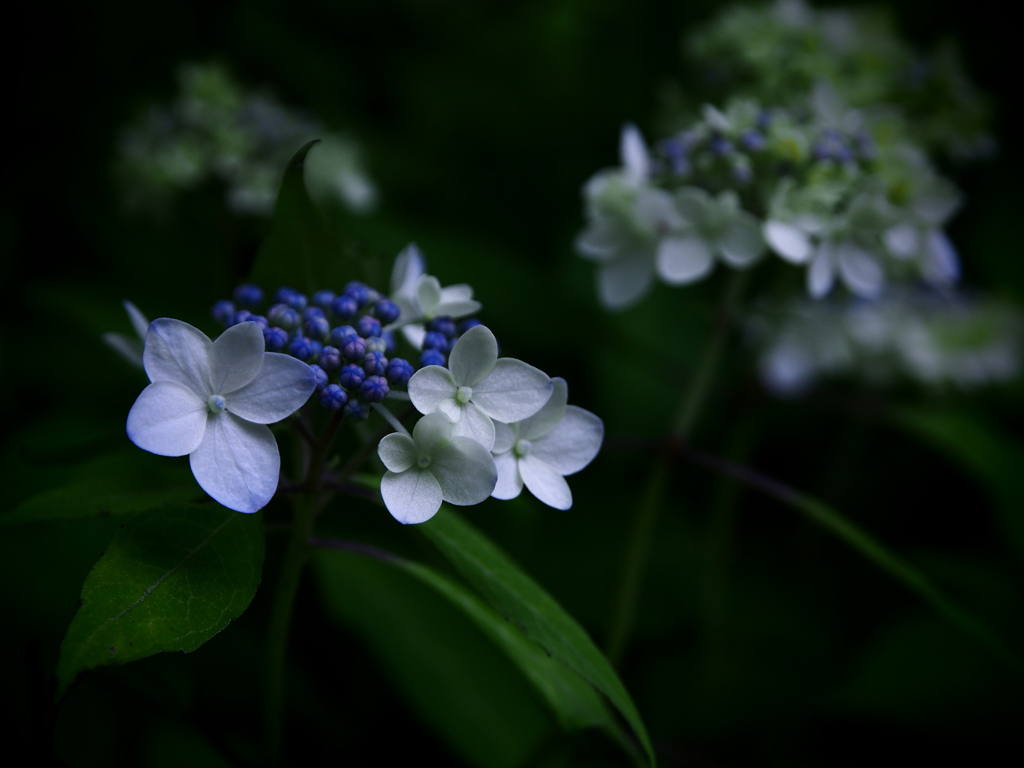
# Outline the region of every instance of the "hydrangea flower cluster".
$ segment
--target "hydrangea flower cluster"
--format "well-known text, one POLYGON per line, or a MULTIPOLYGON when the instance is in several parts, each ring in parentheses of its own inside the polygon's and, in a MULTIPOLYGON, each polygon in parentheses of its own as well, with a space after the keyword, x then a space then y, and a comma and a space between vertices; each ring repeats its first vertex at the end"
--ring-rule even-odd
POLYGON ((336 200, 354 213, 366 213, 376 205, 377 189, 363 167, 358 146, 345 136, 331 135, 314 118, 288 109, 268 94, 248 93, 221 66, 186 64, 178 72, 180 94, 167 105, 153 106, 140 122, 125 128, 120 139, 117 170, 125 184, 128 202, 162 209, 175 192, 193 188, 213 177, 225 182, 228 208, 239 214, 267 216, 272 212, 281 176, 295 148, 315 138, 323 139, 309 153, 305 167, 306 184, 314 198, 336 200))
POLYGON ((796 302, 782 311, 761 310, 749 320, 747 330, 759 350, 759 371, 764 385, 776 395, 791 397, 807 393, 820 379, 856 377, 875 387, 905 378, 927 386, 966 389, 1009 381, 1020 374, 1024 320, 1012 307, 993 300, 942 295, 929 291, 893 291, 877 302, 796 302))
POLYGON ((991 157, 996 144, 989 130, 991 105, 966 74, 955 47, 946 42, 924 54, 899 37, 888 14, 880 9, 860 8, 815 9, 802 0, 778 0, 774 3, 734 5, 725 9, 710 23, 691 31, 685 49, 696 71, 716 94, 747 97, 800 109, 803 96, 819 79, 830 82, 846 102, 859 109, 877 113, 898 107, 913 138, 928 149, 960 162, 991 157))
POLYGON ((723 112, 706 104, 702 117, 685 130, 659 141, 653 154, 634 125, 623 128, 620 151, 622 167, 599 172, 584 187, 588 225, 575 242, 579 254, 598 263, 598 292, 608 309, 626 308, 644 295, 656 276, 670 285, 685 285, 707 277, 717 263, 744 270, 771 251, 789 263, 805 266, 808 293, 817 299, 829 293, 838 280, 860 298, 879 297, 886 283, 922 279, 939 288, 954 284, 960 275, 957 253, 942 229, 961 204, 959 192, 933 169, 923 152, 887 123, 870 123, 861 112, 848 109, 829 85, 819 82, 804 111, 778 108, 766 109, 753 100, 732 100, 723 112))

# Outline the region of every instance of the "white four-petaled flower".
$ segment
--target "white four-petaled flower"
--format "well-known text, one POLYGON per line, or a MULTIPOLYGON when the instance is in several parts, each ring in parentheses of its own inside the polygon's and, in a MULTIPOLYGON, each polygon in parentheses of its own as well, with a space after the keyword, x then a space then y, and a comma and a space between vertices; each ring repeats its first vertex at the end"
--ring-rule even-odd
POLYGON ((461 336, 450 353, 448 369, 434 365, 423 367, 412 376, 408 385, 410 400, 423 415, 442 411, 454 423, 454 434, 472 438, 490 450, 494 442, 495 434, 493 420, 506 423, 518 421, 535 414, 550 398, 553 386, 548 376, 539 370, 519 360, 508 358, 498 358, 497 342, 492 332, 484 326, 476 326, 461 336))
POLYGON ((128 437, 140 448, 163 456, 190 456, 190 467, 200 486, 219 503, 238 512, 254 512, 268 504, 278 485, 280 458, 275 438, 266 425, 281 420, 305 404, 317 382, 310 366, 288 355, 266 352, 262 331, 256 323, 243 322, 228 329, 214 342, 195 327, 175 319, 155 319, 147 331, 143 359, 145 370, 152 383, 143 390, 130 411, 127 422, 128 437))
POLYGON ((552 398, 534 416, 512 424, 495 423, 496 437, 492 452, 498 473, 498 481, 491 495, 499 499, 512 499, 519 495, 524 484, 541 502, 558 509, 568 509, 572 503, 572 495, 564 476, 580 471, 597 455, 603 439, 604 427, 599 417, 579 407, 567 405, 567 386, 564 379, 554 377, 552 398))
POLYGON ((411 434, 391 434, 382 439, 378 446, 378 454, 387 469, 380 486, 383 499, 390 513, 400 522, 406 524, 421 523, 431 518, 439 509, 442 501, 462 506, 478 504, 486 499, 495 487, 497 475, 493 459, 485 447, 473 439, 454 434, 453 424, 444 413, 433 413, 420 418, 411 434))

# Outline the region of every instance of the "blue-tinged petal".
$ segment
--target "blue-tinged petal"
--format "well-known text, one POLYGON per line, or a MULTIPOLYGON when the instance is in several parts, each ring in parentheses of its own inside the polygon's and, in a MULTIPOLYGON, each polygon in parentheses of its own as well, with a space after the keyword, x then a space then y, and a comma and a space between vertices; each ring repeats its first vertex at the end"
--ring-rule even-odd
POLYGON ((278 486, 280 467, 280 459, 277 444, 268 426, 248 422, 228 412, 210 416, 207 422, 205 434, 200 445, 190 456, 190 466, 199 485, 215 500, 224 506, 239 512, 252 513, 262 508, 271 500, 278 486))
MULTIPOLYGON (((244 387, 224 394, 227 410, 249 421, 260 424, 274 423, 289 416, 305 404, 316 387, 316 377, 311 367, 305 363, 288 355, 267 352, 262 354, 264 361, 258 376, 244 387)), ((242 323, 254 327, 256 323, 242 323)))
POLYGON ((149 321, 133 303, 127 300, 123 300, 122 304, 128 315, 133 328, 140 341, 144 341, 148 331, 149 321))
POLYGON ((938 229, 933 229, 928 231, 925 237, 925 247, 921 267, 922 276, 931 284, 941 287, 947 287, 956 283, 960 276, 960 264, 957 252, 952 243, 943 231, 938 229))
POLYGON ((828 294, 833 287, 835 276, 835 265, 834 246, 829 243, 822 243, 815 252, 807 272, 807 283, 808 291, 812 298, 819 299, 828 294))
POLYGON ((159 381, 151 384, 144 389, 135 402, 128 416, 126 428, 128 436, 138 447, 155 454, 166 456, 184 456, 195 450, 203 440, 209 411, 205 402, 187 386, 172 381, 159 381))
POLYGON ((604 426, 602 420, 594 414, 575 406, 566 406, 562 420, 553 429, 543 435, 531 440, 530 455, 540 459, 561 475, 569 475, 579 471, 589 464, 596 456, 600 449, 604 435, 604 426))
POLYGON ((420 419, 414 427, 412 435, 417 451, 417 455, 422 454, 430 455, 435 450, 449 441, 453 433, 453 425, 450 419, 442 413, 435 413, 427 415, 420 419))
POLYGON ((410 299, 415 299, 418 280, 425 272, 425 260, 416 243, 410 243, 397 255, 393 268, 391 279, 391 286, 392 300, 396 296, 406 297, 410 299))
POLYGON ((206 335, 189 324, 171 318, 159 318, 150 324, 146 337, 143 358, 145 370, 151 381, 171 381, 184 385, 197 394, 205 397, 212 393, 209 371, 209 353, 212 343, 206 335))
POLYGON ((495 487, 498 476, 494 461, 488 450, 477 441, 465 437, 455 436, 447 443, 434 452, 429 470, 434 476, 440 486, 443 500, 449 503, 462 506, 478 504, 490 496, 495 487))
POLYGON ((225 330, 214 342, 209 352, 210 381, 214 393, 223 395, 238 390, 254 381, 260 373, 264 363, 265 342, 261 328, 255 323, 242 322, 225 330))
POLYGON ((649 289, 653 281, 654 268, 652 255, 642 250, 638 250, 623 255, 621 258, 603 263, 599 266, 597 279, 599 297, 605 308, 612 310, 624 309, 639 300, 649 289))
POLYGON ((569 509, 572 504, 572 496, 568 485, 564 478, 542 460, 531 453, 519 460, 518 467, 521 476, 526 486, 537 499, 554 508, 564 510, 569 509))
POLYGON ((440 507, 442 500, 441 488, 434 476, 427 470, 412 468, 402 473, 386 472, 381 482, 380 490, 386 507, 396 520, 404 524, 415 524, 425 522, 435 515, 440 507))
POLYGON ((650 173, 650 162, 648 150, 642 135, 637 127, 633 123, 628 123, 623 127, 620 138, 620 159, 629 179, 634 186, 638 185, 646 181, 650 173))
POLYGON ((525 439, 532 441, 552 430, 563 418, 567 402, 567 383, 562 377, 555 377, 551 379, 553 390, 549 399, 537 413, 518 423, 518 434, 525 439))
POLYGON ((884 285, 884 274, 880 265, 873 255, 851 242, 844 242, 839 246, 838 255, 839 268, 844 282, 851 291, 859 297, 871 299, 880 295, 884 285))
POLYGON ((450 372, 441 366, 426 366, 413 374, 408 383, 408 391, 411 401, 420 413, 427 414, 433 413, 439 410, 442 403, 453 398, 458 388, 450 372))
POLYGON ((401 473, 415 465, 418 457, 418 450, 412 437, 396 433, 385 436, 378 445, 378 455, 385 466, 389 471, 401 473))
POLYGON ((492 371, 498 358, 498 345, 493 333, 485 326, 480 325, 470 329, 460 337, 452 349, 449 359, 449 369, 456 385, 474 387, 492 371))
POLYGON ((494 425, 490 417, 486 414, 472 402, 458 407, 462 414, 453 426, 453 434, 469 438, 478 442, 489 451, 493 446, 495 438, 494 425))
POLYGON ((430 275, 423 274, 417 282, 416 293, 417 302, 424 317, 432 318, 437 307, 441 300, 441 287, 437 278, 430 275))
POLYGON ((665 239, 660 243, 657 253, 657 266, 659 276, 669 285, 683 285, 703 279, 713 269, 713 254, 708 244, 696 234, 678 236, 665 239))
POLYGON ((473 387, 472 402, 491 418, 507 423, 519 421, 535 414, 548 402, 553 391, 553 385, 550 378, 540 370, 521 361, 511 358, 500 358, 486 377, 473 387))
POLYGON ((729 225, 718 242, 718 249, 723 259, 729 266, 740 269, 750 266, 763 255, 765 248, 765 243, 756 218, 746 212, 740 212, 729 225))
POLYGON ((102 340, 132 366, 142 369, 144 367, 143 362, 143 343, 136 339, 127 337, 123 334, 115 333, 103 333, 102 340))
POLYGON ((523 482, 518 469, 518 459, 509 452, 493 456, 498 476, 494 489, 491 494, 495 499, 507 500, 518 497, 523 487, 523 482))
POLYGON ((804 230, 792 224, 776 220, 770 220, 764 223, 763 232, 764 237, 774 252, 787 261, 794 264, 802 264, 807 262, 810 257, 812 251, 810 238, 804 230))
POLYGON ((515 442, 518 438, 518 424, 512 425, 505 424, 501 422, 492 422, 495 430, 495 438, 494 443, 491 448, 493 454, 502 454, 511 450, 515 442))

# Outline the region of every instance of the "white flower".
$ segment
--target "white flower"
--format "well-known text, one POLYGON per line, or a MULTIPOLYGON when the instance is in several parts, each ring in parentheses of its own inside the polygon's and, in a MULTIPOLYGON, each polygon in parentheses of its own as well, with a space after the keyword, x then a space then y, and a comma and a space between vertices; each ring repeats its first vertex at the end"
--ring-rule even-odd
POLYGON ((830 231, 819 244, 812 255, 807 275, 808 292, 814 299, 822 298, 830 292, 838 275, 850 291, 861 298, 874 299, 880 295, 885 285, 885 273, 880 258, 882 233, 893 223, 893 210, 883 198, 871 193, 862 193, 852 200, 847 211, 830 227, 830 231))
POLYGON ((495 439, 494 420, 507 423, 522 420, 538 412, 551 396, 553 385, 547 375, 526 363, 510 358, 498 359, 497 342, 492 332, 484 326, 476 326, 461 336, 450 353, 448 369, 434 365, 423 367, 412 376, 408 384, 409 399, 421 413, 428 414, 440 411, 452 419, 455 435, 473 438, 490 451, 495 439))
POLYGON ((163 456, 190 456, 190 466, 199 485, 220 504, 240 512, 254 512, 268 504, 278 485, 280 459, 277 444, 267 424, 282 420, 303 405, 315 389, 316 378, 308 365, 287 355, 265 352, 262 330, 254 323, 245 322, 227 329, 214 343, 198 329, 178 320, 161 318, 149 325, 143 356, 145 370, 152 383, 143 390, 130 411, 127 422, 128 437, 140 448, 163 456))
POLYGON ((572 503, 572 495, 564 476, 580 471, 597 455, 603 439, 604 429, 602 420, 594 414, 575 406, 567 406, 567 385, 563 378, 552 378, 553 394, 543 408, 530 418, 511 424, 495 423, 496 437, 492 452, 498 474, 498 481, 491 495, 499 499, 512 499, 519 495, 524 484, 541 502, 558 509, 569 509, 572 503))
POLYGON ((425 273, 425 260, 415 243, 411 243, 396 257, 391 278, 391 300, 399 307, 401 314, 394 327, 400 326, 409 343, 417 349, 421 349, 425 331, 423 321, 439 317, 451 317, 456 319, 472 315, 480 310, 481 304, 474 300, 472 287, 463 283, 442 288, 438 279, 425 273))
POLYGON ((949 287, 958 281, 960 274, 959 258, 955 248, 941 227, 957 212, 963 202, 962 197, 951 183, 933 174, 927 174, 927 169, 921 173, 924 177, 907 207, 906 218, 883 232, 883 241, 888 252, 897 259, 916 262, 924 280, 937 287, 949 287))
POLYGON ((143 368, 143 346, 148 328, 149 321, 134 304, 127 300, 123 300, 123 304, 137 338, 130 337, 124 334, 110 332, 103 334, 102 339, 105 343, 124 358, 127 363, 139 368, 143 368))
POLYGON ((606 169, 597 173, 584 185, 583 192, 587 207, 588 225, 575 241, 575 247, 580 256, 598 262, 598 294, 607 309, 622 309, 638 301, 650 289, 654 276, 654 264, 661 237, 682 223, 669 193, 649 185, 650 158, 642 136, 634 125, 626 125, 622 131, 620 143, 621 168, 606 169))
POLYGON ((657 270, 662 279, 673 285, 692 283, 706 276, 712 270, 716 256, 734 269, 749 267, 764 253, 765 245, 757 218, 741 208, 738 196, 731 190, 722 191, 715 199, 702 189, 695 187, 684 187, 676 193, 676 208, 683 222, 676 231, 662 240, 657 253, 657 270))
POLYGON ((404 524, 425 522, 435 514, 443 501, 460 506, 479 504, 491 494, 497 479, 497 474, 491 454, 477 441, 454 434, 452 422, 442 413, 432 413, 421 418, 415 426, 412 434, 391 434, 382 439, 378 446, 378 455, 388 470, 381 481, 381 493, 386 506, 395 519, 404 524))

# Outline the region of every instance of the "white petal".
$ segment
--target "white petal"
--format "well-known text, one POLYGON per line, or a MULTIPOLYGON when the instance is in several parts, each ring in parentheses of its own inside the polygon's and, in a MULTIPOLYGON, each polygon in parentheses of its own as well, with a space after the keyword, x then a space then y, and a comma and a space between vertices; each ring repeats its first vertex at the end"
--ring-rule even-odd
POLYGON ((765 223, 763 230, 764 238, 775 252, 784 259, 795 264, 801 264, 807 261, 811 253, 811 244, 808 235, 801 229, 791 224, 775 220, 770 220, 765 223))
POLYGON ((396 257, 391 276, 391 292, 393 296, 398 295, 411 298, 416 297, 416 288, 419 278, 425 271, 425 259, 415 243, 409 243, 396 257))
POLYGON ((732 267, 742 269, 752 264, 763 255, 765 243, 756 219, 745 212, 741 212, 726 229, 718 244, 723 260, 732 267))
POLYGON ((536 498, 551 507, 564 510, 569 509, 572 504, 572 496, 568 485, 564 478, 540 459, 531 453, 519 460, 518 465, 519 472, 526 486, 536 498))
POLYGON ((265 343, 261 328, 256 323, 242 322, 225 330, 214 342, 209 352, 209 364, 211 385, 215 394, 226 394, 237 390, 253 382, 259 374, 264 364, 264 355, 265 343))
POLYGON ((403 472, 415 465, 418 458, 418 450, 413 438, 407 435, 394 433, 385 436, 378 445, 378 455, 385 466, 389 471, 398 473, 403 472))
POLYGON ((248 422, 228 412, 210 416, 207 422, 206 433, 201 444, 190 456, 191 469, 200 486, 220 504, 236 511, 248 513, 256 512, 267 504, 276 492, 280 470, 280 459, 277 444, 268 426, 248 422))
POLYGON ((920 234, 918 228, 909 223, 902 223, 887 229, 882 236, 884 245, 890 254, 898 258, 908 258, 920 251, 920 234))
POLYGON ((711 196, 704 189, 697 187, 683 187, 676 192, 675 199, 676 210, 685 222, 691 224, 697 224, 704 221, 708 215, 708 209, 714 204, 711 196))
POLYGON ((549 399, 537 413, 520 422, 518 426, 519 433, 523 438, 532 441, 552 430, 562 419, 565 412, 567 400, 567 384, 563 378, 556 377, 551 379, 553 390, 549 399))
POLYGON ((880 294, 884 285, 884 274, 880 265, 873 255, 852 243, 847 241, 839 245, 839 268, 845 283, 853 293, 863 298, 875 298, 880 294))
POLYGON ((694 282, 703 278, 710 272, 713 266, 712 252, 707 243, 695 235, 690 236, 666 238, 659 245, 657 253, 657 266, 660 277, 666 282, 672 285, 680 285, 694 282))
POLYGON ((612 310, 623 309, 639 300, 650 288, 653 276, 653 265, 651 257, 644 253, 631 253, 620 258, 603 264, 599 267, 597 279, 599 297, 605 308, 612 310))
POLYGON ((461 405, 456 402, 454 398, 448 398, 441 401, 438 405, 437 411, 447 416, 453 424, 458 424, 462 417, 463 409, 461 405))
POLYGON ((492 419, 472 402, 460 407, 461 417, 454 421, 453 434, 472 439, 484 446, 488 451, 493 447, 495 436, 495 431, 492 419))
POLYGON ((455 436, 452 440, 433 454, 429 470, 440 485, 443 501, 462 506, 478 504, 490 496, 495 487, 497 476, 494 460, 488 450, 477 441, 465 437, 455 436))
POLYGON ((577 252, 585 258, 602 261, 610 258, 623 247, 623 238, 621 229, 610 218, 601 217, 593 219, 581 233, 575 238, 574 247, 577 252))
POLYGON ((429 275, 423 274, 417 282, 416 293, 417 301, 422 312, 427 317, 433 317, 435 310, 441 299, 441 287, 437 278, 429 275))
POLYGON ((494 443, 491 448, 492 454, 502 454, 511 450, 518 437, 518 425, 510 425, 500 422, 493 422, 495 433, 495 438, 494 443))
POLYGON ((432 316, 447 316, 457 319, 478 313, 482 306, 480 302, 473 300, 442 300, 433 311, 432 316))
POLYGON ((413 430, 412 436, 417 450, 417 456, 421 453, 429 455, 440 446, 446 443, 451 439, 453 432, 453 425, 450 419, 442 413, 427 414, 418 421, 413 430))
POLYGON ((926 281, 937 286, 949 286, 955 284, 960 278, 960 266, 957 252, 952 243, 942 230, 933 229, 926 232, 924 256, 921 266, 922 275, 926 281))
POLYGON ((620 139, 620 158, 630 180, 634 185, 638 185, 647 179, 650 171, 650 163, 648 151, 642 135, 637 127, 630 122, 623 127, 620 139))
POLYGON ((831 244, 823 243, 818 248, 807 271, 807 283, 808 291, 812 298, 819 299, 828 294, 833 287, 835 274, 834 263, 834 249, 831 244))
POLYGON ((122 334, 114 333, 105 333, 101 336, 104 343, 105 343, 121 356, 124 360, 133 366, 143 369, 143 346, 141 342, 134 338, 130 338, 122 334))
POLYGON ((421 324, 412 324, 401 327, 407 341, 417 350, 421 351, 426 332, 425 326, 421 324))
POLYGON ((604 426, 602 420, 592 413, 576 406, 567 406, 563 418, 557 426, 546 434, 531 441, 532 445, 530 455, 539 458, 561 475, 569 475, 579 471, 589 464, 599 452, 604 436, 604 426))
POLYGON ((486 326, 480 325, 470 329, 459 338, 452 349, 449 359, 449 369, 452 377, 457 386, 467 386, 474 387, 492 371, 498 358, 498 349, 497 342, 493 334, 486 326))
POLYGON ((498 476, 495 487, 491 495, 496 499, 507 500, 518 497, 523 487, 523 482, 518 469, 518 459, 510 453, 502 453, 493 457, 498 476))
POLYGON ((380 490, 387 509, 398 522, 405 524, 415 524, 424 522, 434 516, 440 507, 442 500, 441 488, 437 481, 429 471, 413 468, 401 473, 386 472, 381 482, 380 490))
POLYGON ((510 358, 500 358, 490 373, 473 388, 472 402, 490 417, 506 423, 519 421, 537 413, 551 397, 553 385, 549 377, 540 370, 521 361, 510 358))
POLYGON ((181 456, 189 454, 199 446, 205 433, 208 410, 205 402, 186 386, 171 381, 159 381, 151 384, 144 389, 135 402, 128 416, 126 429, 129 439, 140 448, 155 454, 166 456, 181 456))
POLYGON ((284 354, 263 352, 264 362, 258 376, 249 384, 233 392, 225 393, 226 409, 248 421, 261 424, 274 423, 289 416, 305 404, 316 387, 316 378, 310 366, 300 360, 284 354))
POLYGON ((148 330, 149 321, 133 303, 127 300, 123 300, 123 306, 127 313, 133 328, 136 334, 140 340, 144 341, 148 330))
POLYGON ((473 290, 471 286, 467 284, 457 284, 441 288, 440 300, 441 304, 449 302, 464 301, 471 301, 473 298, 473 290))
POLYGON ((187 387, 198 394, 205 396, 211 394, 208 356, 212 343, 201 331, 181 321, 167 318, 159 318, 150 324, 146 337, 143 357, 145 370, 151 381, 174 381, 187 387))
POLYGON ((442 401, 453 398, 456 392, 457 386, 450 372, 441 366, 430 365, 420 369, 413 374, 408 383, 408 391, 411 401, 420 413, 427 414, 437 411, 442 401))

